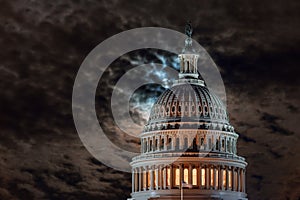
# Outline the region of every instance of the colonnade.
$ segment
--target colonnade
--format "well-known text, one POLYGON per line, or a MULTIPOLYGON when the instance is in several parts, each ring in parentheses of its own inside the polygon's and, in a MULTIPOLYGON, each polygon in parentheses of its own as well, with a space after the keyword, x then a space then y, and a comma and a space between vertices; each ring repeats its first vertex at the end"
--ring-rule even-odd
POLYGON ((197 62, 199 55, 193 54, 188 55, 184 54, 180 54, 179 56, 180 62, 180 73, 189 73, 187 74, 193 73, 198 75, 197 72, 197 62))
POLYGON ((224 136, 224 134, 211 132, 212 133, 201 134, 197 134, 194 138, 192 134, 167 134, 169 133, 161 134, 156 134, 152 136, 144 137, 141 140, 141 152, 144 153, 160 151, 175 150, 182 150, 191 149, 197 151, 203 150, 204 151, 216 151, 236 154, 236 145, 237 139, 232 136, 224 136))
POLYGON ((225 190, 241 192, 245 192, 245 169, 237 167, 231 166, 211 165, 209 164, 205 165, 183 164, 172 164, 170 165, 161 165, 141 167, 134 168, 132 172, 132 192, 137 192, 151 190, 163 190, 180 188, 182 182, 187 183, 190 187, 194 189, 213 190, 225 190))

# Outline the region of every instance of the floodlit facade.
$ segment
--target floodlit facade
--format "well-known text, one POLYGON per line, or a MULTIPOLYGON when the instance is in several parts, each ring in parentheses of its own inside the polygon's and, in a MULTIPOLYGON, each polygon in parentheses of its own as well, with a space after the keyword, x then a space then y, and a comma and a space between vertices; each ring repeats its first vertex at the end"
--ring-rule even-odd
POLYGON ((246 200, 245 168, 247 164, 244 158, 237 155, 237 151, 236 147, 238 135, 230 124, 226 110, 226 108, 220 99, 207 88, 204 82, 197 72, 197 62, 199 55, 192 50, 192 44, 190 34, 183 51, 179 56, 180 62, 180 68, 179 79, 175 82, 171 88, 166 90, 158 99, 152 108, 149 120, 140 136, 141 138, 141 155, 134 157, 131 163, 132 169, 132 199, 138 200, 159 199, 212 199, 235 200, 246 200))

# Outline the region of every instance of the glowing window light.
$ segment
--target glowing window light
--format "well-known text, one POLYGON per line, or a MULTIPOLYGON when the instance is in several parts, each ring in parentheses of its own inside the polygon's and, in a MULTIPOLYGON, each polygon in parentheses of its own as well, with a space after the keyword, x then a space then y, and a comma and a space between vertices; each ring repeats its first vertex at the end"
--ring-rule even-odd
POLYGON ((186 167, 184 170, 184 182, 188 183, 189 182, 188 180, 189 178, 188 177, 189 175, 188 170, 186 167))
POLYGON ((205 186, 205 169, 202 168, 201 171, 201 182, 202 186, 205 186))
POLYGON ((228 184, 229 188, 232 188, 232 172, 230 171, 228 171, 228 177, 229 181, 228 184))
POLYGON ((175 171, 175 185, 179 186, 180 184, 180 170, 177 168, 175 171))
POLYGON ((214 170, 212 169, 210 169, 210 174, 211 180, 210 181, 212 187, 214 184, 214 170))
POLYGON ((170 177, 171 179, 170 175, 170 171, 171 173, 170 168, 167 168, 167 186, 170 186, 170 177))
POLYGON ((220 186, 219 185, 219 172, 217 168, 216 173, 216 187, 220 186))
POLYGON ((192 172, 192 185, 197 185, 197 169, 193 169, 192 172))
POLYGON ((148 171, 147 174, 148 181, 147 186, 149 188, 151 184, 151 180, 150 175, 151 171, 148 171))
POLYGON ((223 186, 225 189, 226 185, 226 172, 227 171, 223 170, 223 186))

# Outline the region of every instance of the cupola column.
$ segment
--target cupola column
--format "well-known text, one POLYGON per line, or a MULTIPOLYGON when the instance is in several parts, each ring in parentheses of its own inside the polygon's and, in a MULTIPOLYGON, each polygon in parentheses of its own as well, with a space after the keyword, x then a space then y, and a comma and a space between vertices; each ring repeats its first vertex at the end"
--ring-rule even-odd
POLYGON ((216 187, 217 185, 216 180, 217 182, 216 173, 216 166, 213 166, 213 189, 218 189, 216 187))
POLYGON ((179 167, 180 172, 179 175, 180 173, 179 184, 181 185, 184 179, 184 169, 182 164, 180 164, 179 167))
POLYGON ((161 147, 160 149, 161 145, 161 136, 158 136, 158 141, 157 148, 160 152, 161 151, 161 147))
POLYGON ((168 171, 167 166, 164 166, 163 171, 163 189, 166 189, 167 181, 167 169, 168 171))
POLYGON ((206 174, 205 172, 206 179, 205 184, 206 182, 206 189, 209 189, 210 187, 210 179, 209 181, 210 177, 210 169, 209 168, 211 167, 207 166, 206 167, 206 174))
POLYGON ((163 150, 165 150, 166 152, 167 148, 167 136, 165 135, 163 136, 164 138, 163 150))
POLYGON ((173 166, 171 163, 170 168, 170 177, 168 177, 170 185, 169 184, 169 189, 172 189, 173 188, 174 180, 173 181, 174 177, 174 174, 173 176, 174 170, 173 171, 173 166))
POLYGON ((143 172, 141 167, 139 167, 139 191, 142 191, 142 180, 143 172))
POLYGON ((245 193, 246 192, 245 187, 246 189, 246 182, 245 169, 243 169, 243 174, 242 172, 243 176, 243 192, 245 193))
POLYGON ((203 185, 202 180, 202 167, 203 166, 199 165, 199 179, 198 177, 199 188, 202 189, 202 183, 203 185))
POLYGON ((153 175, 154 171, 153 166, 151 166, 149 171, 150 173, 150 190, 153 190, 154 183, 154 179, 153 175))
POLYGON ((162 169, 160 164, 158 167, 158 189, 162 189, 162 169))
POLYGON ((159 169, 158 171, 158 167, 154 167, 154 175, 155 179, 154 182, 155 184, 154 185, 156 190, 158 190, 158 186, 159 182, 158 173, 159 169))
POLYGON ((148 190, 149 188, 149 170, 148 165, 145 170, 146 176, 146 185, 145 183, 146 188, 144 189, 148 190))
POLYGON ((219 188, 222 190, 224 190, 223 179, 223 175, 224 171, 223 166, 220 166, 220 169, 219 178, 220 176, 219 181, 220 179, 219 184, 219 188))
POLYGON ((135 185, 134 180, 134 175, 135 177, 134 169, 132 169, 132 194, 134 191, 134 183, 135 185))
POLYGON ((229 169, 226 165, 225 171, 226 169, 226 190, 229 190, 229 169))
POLYGON ((231 175, 232 173, 231 177, 232 181, 231 180, 232 186, 232 188, 231 188, 233 192, 235 189, 235 169, 233 166, 231 169, 231 175))
POLYGON ((237 168, 237 179, 236 177, 237 183, 237 191, 240 192, 240 168, 237 168))

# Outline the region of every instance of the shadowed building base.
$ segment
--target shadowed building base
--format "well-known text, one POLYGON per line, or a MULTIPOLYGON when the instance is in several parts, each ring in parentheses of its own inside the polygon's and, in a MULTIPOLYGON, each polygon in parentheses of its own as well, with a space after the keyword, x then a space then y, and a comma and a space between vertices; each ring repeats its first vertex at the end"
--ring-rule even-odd
MULTIPOLYGON (((206 200, 247 200, 246 195, 246 194, 241 192, 225 191, 208 191, 202 190, 200 191, 196 189, 184 189, 183 194, 183 199, 186 200, 199 200, 197 199, 206 200)), ((134 194, 132 199, 147 200, 181 200, 180 192, 181 193, 179 189, 171 189, 173 190, 154 192, 147 191, 143 192, 139 192, 138 194, 134 194)))

